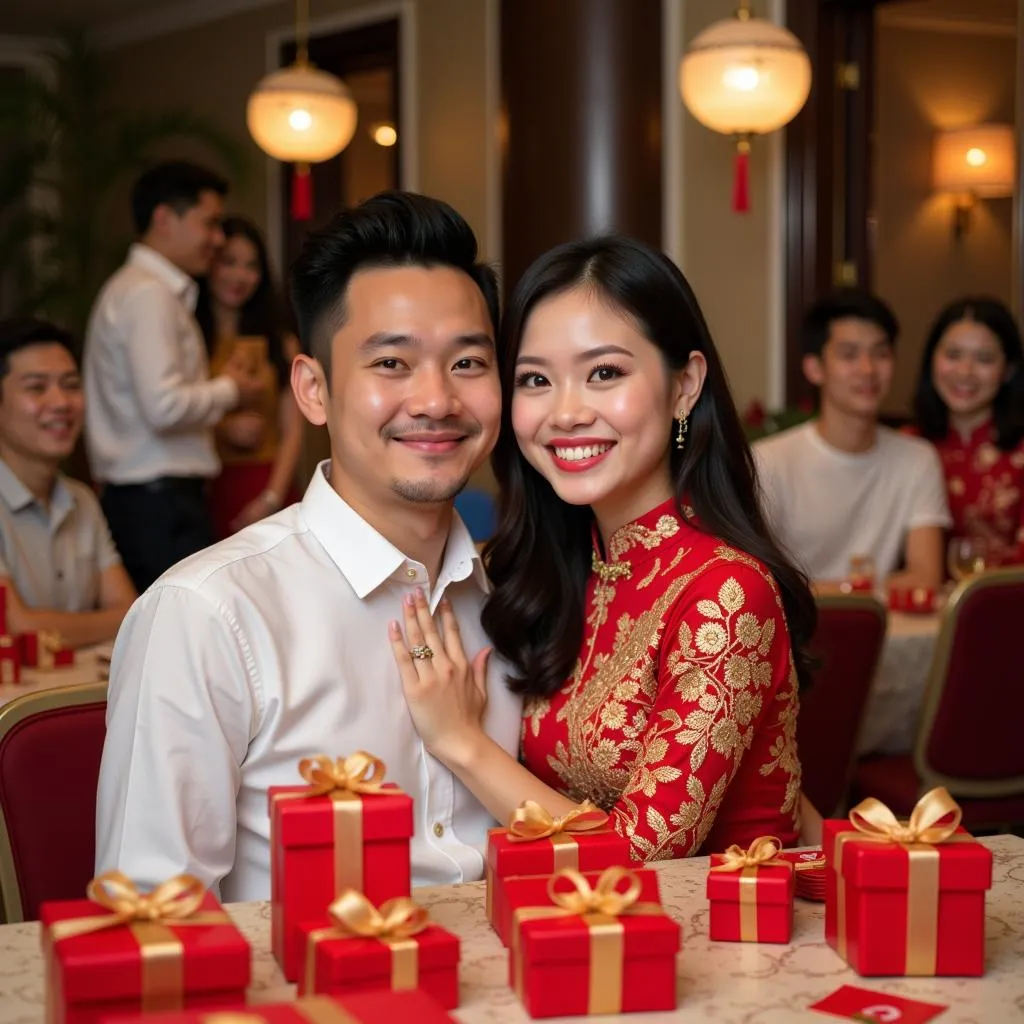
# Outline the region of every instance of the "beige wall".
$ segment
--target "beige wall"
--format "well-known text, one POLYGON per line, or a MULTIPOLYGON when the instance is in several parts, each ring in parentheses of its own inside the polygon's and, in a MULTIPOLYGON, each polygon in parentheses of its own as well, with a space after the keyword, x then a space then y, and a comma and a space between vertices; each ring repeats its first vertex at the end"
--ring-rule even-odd
POLYGON ((894 387, 887 407, 908 412, 926 332, 940 307, 967 292, 983 292, 1009 302, 1012 288, 1012 205, 1009 199, 979 202, 973 210, 968 232, 957 242, 952 235, 952 198, 933 193, 931 160, 934 135, 942 127, 961 127, 988 121, 1013 123, 1017 42, 1012 38, 938 32, 884 26, 878 33, 876 196, 877 221, 876 288, 893 306, 902 325, 894 387))

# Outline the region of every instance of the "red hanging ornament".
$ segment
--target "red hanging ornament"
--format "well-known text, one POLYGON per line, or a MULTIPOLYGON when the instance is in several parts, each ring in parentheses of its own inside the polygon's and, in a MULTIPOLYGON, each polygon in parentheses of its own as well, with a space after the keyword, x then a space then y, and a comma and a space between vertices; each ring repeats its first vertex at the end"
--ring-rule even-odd
POLYGON ((738 140, 734 165, 733 202, 732 200, 733 213, 746 213, 750 210, 749 191, 749 167, 750 143, 748 137, 742 137, 738 140))
POLYGON ((313 196, 312 181, 309 164, 305 163, 297 163, 294 168, 291 186, 291 218, 297 222, 303 222, 311 219, 313 211, 313 196))

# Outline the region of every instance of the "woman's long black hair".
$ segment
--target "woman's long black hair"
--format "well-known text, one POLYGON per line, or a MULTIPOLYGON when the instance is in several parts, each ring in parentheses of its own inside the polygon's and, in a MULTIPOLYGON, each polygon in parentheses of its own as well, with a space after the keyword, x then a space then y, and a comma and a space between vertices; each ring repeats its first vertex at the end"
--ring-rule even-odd
POLYGON ((962 320, 974 321, 988 328, 999 341, 1011 373, 1001 386, 993 401, 992 418, 997 437, 997 445, 1006 452, 1016 447, 1024 437, 1024 349, 1019 328, 1011 311, 1001 301, 986 297, 966 297, 952 302, 940 312, 929 333, 923 355, 915 399, 915 418, 920 434, 931 440, 943 440, 949 432, 948 408, 935 387, 933 377, 933 363, 935 351, 948 328, 962 320))
POLYGON ((528 269, 512 295, 502 326, 500 348, 503 400, 502 427, 494 455, 494 467, 501 491, 498 527, 484 554, 494 588, 483 610, 483 624, 498 651, 516 670, 509 684, 515 693, 548 696, 569 679, 583 642, 586 586, 591 567, 591 509, 563 502, 520 452, 511 423, 516 360, 528 318, 536 305, 547 297, 579 287, 589 287, 632 318, 645 337, 658 347, 671 371, 681 371, 694 351, 702 352, 708 365, 702 394, 690 414, 686 448, 680 452, 671 442, 671 424, 665 427, 676 503, 694 509, 697 528, 760 560, 770 570, 780 590, 801 686, 810 681, 810 661, 805 651, 816 622, 816 607, 806 579, 787 559, 774 540, 762 514, 754 462, 733 401, 723 367, 694 294, 681 272, 666 256, 637 241, 614 235, 563 245, 545 254, 528 269))
MULTIPOLYGON (((238 336, 266 337, 267 341, 268 358, 278 377, 279 386, 286 387, 290 374, 290 363, 284 351, 284 327, 281 303, 273 282, 265 241, 259 228, 245 217, 234 216, 224 219, 222 229, 226 240, 236 237, 243 237, 253 245, 257 253, 260 273, 259 285, 240 311, 238 336)), ((207 347, 208 354, 212 355, 217 340, 211 296, 207 279, 202 277, 199 281, 199 289, 195 314, 207 347)))

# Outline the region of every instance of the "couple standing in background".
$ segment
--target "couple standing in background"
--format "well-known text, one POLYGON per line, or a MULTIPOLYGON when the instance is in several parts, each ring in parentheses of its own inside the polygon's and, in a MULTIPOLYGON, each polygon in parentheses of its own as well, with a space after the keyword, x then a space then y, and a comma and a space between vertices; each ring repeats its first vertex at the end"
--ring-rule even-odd
POLYGON ((268 895, 267 786, 295 782, 298 759, 322 751, 335 756, 367 748, 387 762, 388 776, 415 798, 414 884, 453 883, 482 877, 485 830, 530 797, 558 815, 586 797, 605 808, 639 860, 682 856, 771 833, 790 843, 797 837, 800 771, 795 742, 798 686, 808 678, 803 649, 814 627, 814 606, 806 581, 780 553, 762 521, 751 458, 716 350, 690 286, 669 259, 637 242, 613 236, 559 247, 539 259, 519 283, 498 332, 498 287, 465 220, 444 203, 405 193, 385 193, 340 216, 308 240, 291 276, 302 350, 291 367, 291 389, 304 418, 329 430, 331 451, 300 502, 181 563, 137 601, 120 632, 114 655, 97 821, 98 869, 120 868, 143 883, 192 872, 231 901, 268 895), (495 446, 495 469, 501 488, 499 527, 482 560, 451 502, 495 446))

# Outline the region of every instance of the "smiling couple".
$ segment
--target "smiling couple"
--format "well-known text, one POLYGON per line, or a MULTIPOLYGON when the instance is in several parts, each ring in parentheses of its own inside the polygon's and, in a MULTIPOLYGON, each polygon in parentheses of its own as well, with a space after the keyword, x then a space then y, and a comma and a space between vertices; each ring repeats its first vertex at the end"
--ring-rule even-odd
POLYGON ((805 581, 780 552, 762 519, 751 458, 718 355, 688 282, 665 256, 636 241, 612 236, 562 246, 540 257, 518 284, 498 328, 498 287, 466 222, 444 202, 390 191, 342 214, 308 241, 291 275, 303 351, 292 364, 291 386, 304 417, 328 428, 331 450, 301 502, 176 565, 136 602, 119 635, 112 666, 97 821, 97 870, 117 868, 150 885, 181 871, 197 875, 229 901, 269 896, 267 787, 296 782, 299 758, 367 749, 387 762, 389 778, 415 798, 414 885, 453 883, 481 878, 486 829, 530 798, 558 816, 586 797, 605 808, 639 860, 679 857, 770 833, 789 843, 797 836, 800 774, 794 730, 815 608, 805 581), (492 450, 501 491, 499 525, 482 562, 452 502, 492 450))

